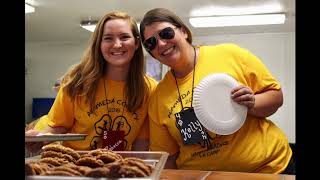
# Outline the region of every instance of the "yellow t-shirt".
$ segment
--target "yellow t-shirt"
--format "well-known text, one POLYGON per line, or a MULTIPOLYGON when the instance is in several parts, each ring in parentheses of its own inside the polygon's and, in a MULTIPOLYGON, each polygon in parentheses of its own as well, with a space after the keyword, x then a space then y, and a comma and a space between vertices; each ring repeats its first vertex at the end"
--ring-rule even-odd
MULTIPOLYGON (((132 144, 137 136, 147 116, 147 109, 149 101, 149 97, 145 101, 140 109, 133 113, 129 112, 126 107, 126 102, 123 94, 125 85, 124 81, 105 80, 105 89, 104 86, 104 79, 100 79, 97 89, 96 98, 95 113, 89 110, 89 104, 84 102, 85 98, 83 97, 76 98, 75 102, 73 104, 70 98, 63 89, 58 92, 56 99, 51 109, 48 114, 48 118, 49 120, 48 125, 52 127, 57 127, 61 126, 70 129, 70 133, 78 133, 89 134, 84 141, 66 141, 62 144, 77 150, 89 150, 103 147, 102 144, 103 131, 107 131, 109 132, 119 130, 124 132, 125 150, 131 150, 132 144)), ((150 90, 148 93, 151 94, 154 90, 157 84, 155 80, 150 77, 145 77, 150 90)))
MULTIPOLYGON (((174 114, 183 110, 177 97, 179 96, 174 77, 170 71, 169 71, 161 82, 160 81, 150 101, 148 113, 150 121, 150 149, 154 151, 166 151, 172 154, 180 152, 176 162, 178 168, 183 169, 192 169, 224 171, 279 173, 285 169, 291 157, 292 153, 286 135, 272 122, 264 118, 259 118, 248 115, 244 124, 238 131, 230 135, 218 135, 208 131, 209 137, 209 141, 205 143, 192 145, 184 145, 179 131, 176 126, 176 120, 174 114)), ((235 78, 238 82, 251 88, 256 93, 271 89, 280 90, 280 85, 258 58, 248 51, 233 44, 223 44, 214 46, 200 46, 200 52, 195 69, 195 88, 205 76, 214 73, 226 73, 235 78)), ((192 98, 192 80, 193 74, 191 71, 185 78, 177 78, 178 84, 182 101, 184 107, 190 107, 192 98)))
POLYGON ((40 131, 42 131, 46 129, 47 126, 48 128, 48 120, 49 122, 48 117, 47 115, 44 115, 42 116, 38 119, 36 124, 35 125, 34 129, 40 131))

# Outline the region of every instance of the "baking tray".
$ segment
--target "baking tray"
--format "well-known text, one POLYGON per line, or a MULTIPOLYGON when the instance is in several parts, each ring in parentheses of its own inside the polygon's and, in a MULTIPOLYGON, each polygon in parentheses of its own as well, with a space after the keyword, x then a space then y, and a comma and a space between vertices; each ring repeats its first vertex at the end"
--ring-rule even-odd
POLYGON ((44 134, 32 136, 25 136, 25 142, 40 142, 44 141, 48 142, 55 141, 71 141, 84 140, 86 138, 87 134, 78 134, 69 133, 65 134, 44 134))
MULTIPOLYGON (((167 152, 155 151, 113 151, 124 157, 136 157, 142 159, 145 163, 150 165, 153 167, 153 171, 149 177, 129 178, 114 178, 112 179, 125 180, 131 180, 135 179, 138 180, 142 179, 149 180, 157 180, 160 178, 161 172, 162 171, 167 160, 169 154, 167 152)), ((42 176, 36 175, 38 176, 26 176, 26 178, 24 179, 31 180, 98 180, 96 179, 102 180, 106 180, 110 178, 100 178, 84 177, 76 176, 78 177, 62 176, 42 176)), ((25 157, 25 161, 36 160, 41 158, 41 155, 40 155, 32 157, 26 158, 25 157)), ((77 151, 78 153, 83 154, 89 152, 87 151, 77 151)))

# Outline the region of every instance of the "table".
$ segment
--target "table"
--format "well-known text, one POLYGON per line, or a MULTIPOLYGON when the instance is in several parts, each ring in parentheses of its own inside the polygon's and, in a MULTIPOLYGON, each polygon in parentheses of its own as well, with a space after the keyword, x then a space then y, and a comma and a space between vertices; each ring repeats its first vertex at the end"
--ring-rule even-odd
POLYGON ((275 174, 253 173, 231 172, 211 171, 189 170, 164 169, 161 173, 160 180, 228 180, 232 179, 237 180, 295 180, 295 175, 275 174))

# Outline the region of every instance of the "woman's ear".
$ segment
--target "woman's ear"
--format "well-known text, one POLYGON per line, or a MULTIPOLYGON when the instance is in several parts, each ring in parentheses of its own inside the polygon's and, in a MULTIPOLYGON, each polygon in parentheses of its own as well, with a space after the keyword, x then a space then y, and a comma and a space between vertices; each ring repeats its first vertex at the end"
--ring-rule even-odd
POLYGON ((141 44, 140 42, 140 38, 139 35, 136 39, 135 46, 135 50, 137 50, 141 44))
POLYGON ((188 37, 188 35, 184 27, 181 27, 180 30, 181 31, 184 38, 187 39, 188 37))

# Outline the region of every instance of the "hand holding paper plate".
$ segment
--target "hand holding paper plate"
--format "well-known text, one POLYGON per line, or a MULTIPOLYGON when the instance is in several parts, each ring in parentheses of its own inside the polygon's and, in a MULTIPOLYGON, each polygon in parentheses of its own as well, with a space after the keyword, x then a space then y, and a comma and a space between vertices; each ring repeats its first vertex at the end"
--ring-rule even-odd
POLYGON ((194 109, 196 115, 198 119, 206 129, 220 135, 227 135, 232 134, 240 129, 242 125, 243 125, 247 115, 247 107, 239 104, 235 102, 231 99, 231 90, 239 85, 233 77, 223 73, 215 73, 209 75, 202 79, 194 91, 194 95, 193 99, 194 109))

